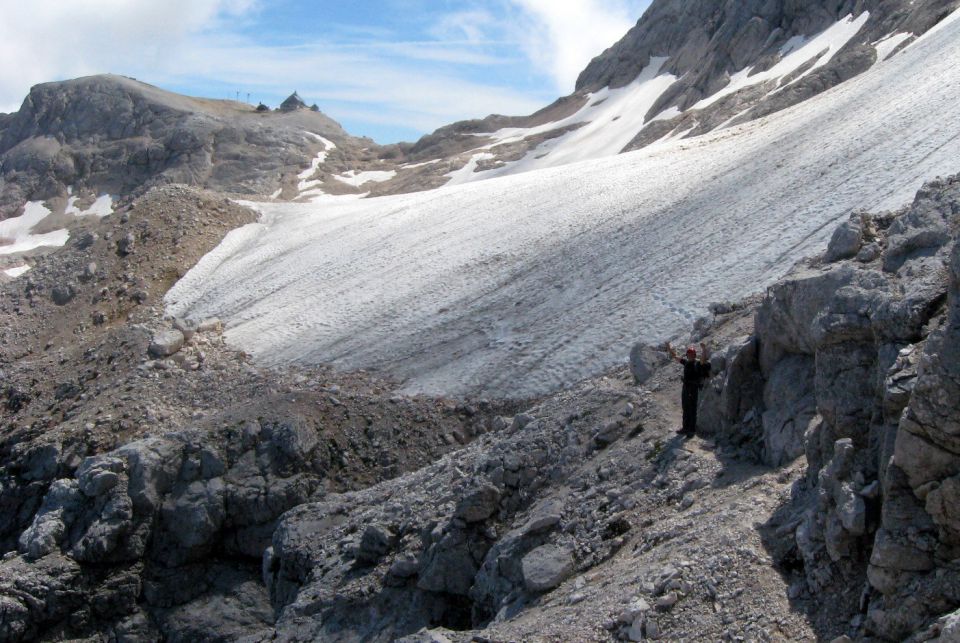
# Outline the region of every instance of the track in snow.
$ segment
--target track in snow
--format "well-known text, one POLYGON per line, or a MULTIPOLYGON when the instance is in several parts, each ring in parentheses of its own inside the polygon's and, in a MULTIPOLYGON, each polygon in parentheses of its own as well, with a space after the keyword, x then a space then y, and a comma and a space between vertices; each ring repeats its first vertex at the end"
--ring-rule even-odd
POLYGON ((787 111, 735 128, 614 157, 410 195, 359 200, 328 198, 313 204, 258 204, 263 221, 234 231, 171 290, 166 299, 172 314, 194 317, 218 315, 228 321, 227 339, 267 364, 332 363, 344 368, 374 368, 405 379, 408 392, 522 397, 553 390, 623 361, 634 340, 660 341, 683 332, 711 301, 737 298, 762 289, 784 274, 797 259, 821 250, 837 222, 856 209, 884 210, 905 205, 925 179, 960 171, 960 24, 958 20, 861 76, 787 111))

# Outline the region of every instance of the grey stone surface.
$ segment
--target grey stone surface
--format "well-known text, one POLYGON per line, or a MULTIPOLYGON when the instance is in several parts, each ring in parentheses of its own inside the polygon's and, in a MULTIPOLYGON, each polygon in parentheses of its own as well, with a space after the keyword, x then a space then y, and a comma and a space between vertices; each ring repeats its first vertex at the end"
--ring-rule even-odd
POLYGON ((151 356, 158 358, 168 357, 176 353, 183 347, 185 340, 184 334, 181 331, 174 329, 159 332, 154 335, 149 346, 148 350, 151 356))
POLYGON ((880 215, 856 214, 836 232, 824 266, 815 261, 802 264, 769 291, 757 312, 753 343, 736 342, 727 354, 725 371, 715 377, 704 398, 703 419, 717 428, 718 439, 749 455, 751 441, 747 418, 762 414, 762 456, 769 465, 779 465, 806 452, 811 493, 794 498, 802 515, 794 536, 810 592, 821 593, 839 584, 868 582, 875 593, 870 598, 864 633, 892 640, 905 638, 958 598, 951 588, 958 575, 944 561, 953 559, 960 547, 960 404, 960 347, 960 290, 960 181, 955 177, 927 182, 907 209, 880 215), (758 387, 750 385, 751 372, 762 379, 762 400, 750 395, 753 409, 740 417, 744 405, 729 403, 758 387), (857 263, 828 263, 855 256, 862 242, 869 239, 879 250, 878 255, 857 263), (745 366, 735 376, 738 361, 745 366))
POLYGON ((561 584, 573 571, 575 563, 572 553, 567 549, 553 545, 544 545, 533 550, 523 557, 522 562, 523 579, 527 590, 533 592, 544 592, 553 589, 561 584))
POLYGON ((636 384, 641 385, 645 383, 653 373, 656 366, 661 365, 664 360, 663 355, 651 347, 642 343, 636 343, 630 351, 629 360, 631 373, 634 377, 636 384))
MULTIPOLYGON (((103 75, 33 86, 19 112, 7 116, 0 131, 0 216, 13 214, 26 201, 65 196, 67 186, 97 193, 126 194, 166 183, 184 183, 233 192, 267 194, 274 191, 282 173, 296 174, 321 145, 303 136, 304 131, 316 132, 339 143, 349 144, 352 140, 337 123, 321 113, 303 110, 286 113, 257 114, 251 107, 228 101, 208 101, 179 96, 123 76, 103 75)), ((133 247, 125 244, 120 250, 126 255, 133 247)))
POLYGON ((457 506, 456 516, 470 523, 484 521, 497 511, 500 498, 500 492, 497 487, 489 484, 484 484, 464 497, 457 506))
POLYGON ((825 257, 825 261, 834 262, 856 256, 862 245, 864 235, 862 218, 860 214, 853 214, 849 220, 836 228, 829 243, 825 257))

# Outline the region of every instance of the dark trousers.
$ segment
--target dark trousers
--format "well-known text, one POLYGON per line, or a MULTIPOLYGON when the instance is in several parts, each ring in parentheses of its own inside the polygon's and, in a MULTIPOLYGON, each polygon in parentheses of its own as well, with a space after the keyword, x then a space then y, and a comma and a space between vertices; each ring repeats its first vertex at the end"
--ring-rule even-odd
POLYGON ((697 411, 699 390, 695 383, 692 385, 684 384, 682 390, 683 431, 691 435, 695 433, 697 422, 697 411))

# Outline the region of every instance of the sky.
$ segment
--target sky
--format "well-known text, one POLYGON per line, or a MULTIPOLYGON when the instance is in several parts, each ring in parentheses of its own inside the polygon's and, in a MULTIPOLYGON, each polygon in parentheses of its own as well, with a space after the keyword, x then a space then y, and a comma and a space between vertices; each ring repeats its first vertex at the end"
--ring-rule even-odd
POLYGON ((33 84, 99 73, 120 73, 179 93, 217 98, 237 98, 276 106, 293 91, 340 122, 353 135, 367 135, 381 143, 411 140, 450 122, 492 114, 528 114, 573 91, 578 72, 594 57, 621 38, 637 21, 651 0, 31 0, 0 0, 0 112, 16 111, 33 84))

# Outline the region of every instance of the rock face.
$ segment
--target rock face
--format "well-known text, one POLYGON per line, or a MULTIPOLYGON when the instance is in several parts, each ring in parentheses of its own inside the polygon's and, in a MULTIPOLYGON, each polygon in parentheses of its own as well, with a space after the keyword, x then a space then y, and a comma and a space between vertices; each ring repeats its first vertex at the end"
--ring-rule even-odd
POLYGON ((715 430, 721 439, 754 446, 767 465, 779 466, 806 452, 809 492, 799 504, 796 546, 812 593, 860 581, 868 584, 866 632, 887 639, 902 639, 938 615, 960 605, 960 578, 950 561, 956 560, 960 537, 960 339, 960 176, 927 183, 907 210, 891 215, 857 215, 838 229, 824 258, 832 264, 808 263, 769 291, 757 314, 755 338, 731 348, 726 369, 714 379, 712 393, 704 398, 704 430, 715 430), (884 250, 867 262, 857 252, 864 241, 884 250))
MULTIPOLYGON (((93 602, 94 617, 136 618, 143 606, 163 607, 178 603, 177 575, 189 575, 191 564, 207 558, 215 547, 238 557, 259 557, 268 544, 277 519, 285 510, 305 502, 319 485, 325 455, 317 450, 316 430, 293 418, 285 422, 267 420, 240 425, 214 440, 200 433, 183 432, 131 443, 112 452, 83 460, 74 477, 53 481, 32 523, 19 537, 19 555, 0 563, 3 578, 32 580, 15 588, 0 585, 0 598, 5 606, 0 626, 6 640, 25 640, 82 606, 87 599, 83 589, 105 571, 130 588, 128 593, 109 591, 109 606, 93 602), (138 599, 146 591, 145 604, 138 599)), ((242 599, 257 602, 263 591, 255 586, 242 599)), ((366 546, 369 551, 384 546, 379 542, 366 546)))
POLYGON ((939 21, 957 3, 941 0, 911 3, 904 2, 819 0, 807 2, 748 0, 700 0, 693 2, 656 0, 623 39, 592 61, 580 75, 576 86, 578 91, 594 91, 606 86, 619 87, 632 82, 653 57, 667 57, 663 70, 681 78, 657 111, 674 104, 682 110, 726 85, 733 74, 749 67, 758 71, 774 66, 781 56, 780 51, 790 39, 816 34, 848 15, 870 11, 870 21, 844 50, 814 75, 792 90, 797 98, 806 98, 850 77, 868 67, 875 55, 864 58, 864 47, 890 33, 905 32, 921 34, 939 21))
POLYGON ((575 560, 571 552, 565 549, 552 545, 543 545, 525 555, 521 562, 525 586, 530 592, 543 592, 553 589, 558 586, 570 575, 574 568, 575 560))
POLYGON ((100 193, 127 194, 160 184, 182 183, 232 192, 268 194, 276 189, 280 175, 296 172, 324 146, 303 132, 314 132, 348 147, 352 140, 336 122, 322 114, 306 110, 283 113, 258 114, 253 108, 241 103, 196 99, 176 95, 128 78, 107 75, 39 85, 32 88, 19 112, 7 116, 0 126, 0 217, 12 215, 26 200, 43 200, 66 195, 68 185, 100 193))
MULTIPOLYGON (((867 70, 877 59, 876 42, 891 34, 903 33, 921 35, 959 5, 955 0, 933 0, 910 2, 882 0, 793 2, 788 0, 702 0, 694 2, 660 0, 653 2, 639 22, 618 43, 593 60, 579 76, 576 87, 579 93, 627 85, 655 58, 665 58, 661 73, 670 73, 679 78, 648 111, 648 120, 674 106, 683 114, 645 126, 625 151, 643 147, 675 131, 700 135, 732 120, 742 122, 767 115, 808 99, 867 70), (701 100, 725 88, 736 73, 749 69, 751 74, 770 69, 782 59, 785 45, 815 35, 848 16, 857 16, 869 11, 869 17, 858 33, 826 62, 798 80, 792 73, 780 81, 770 81, 747 87, 724 97, 702 109, 686 111, 701 100)), ((800 69, 808 70, 826 52, 819 52, 800 69)))

